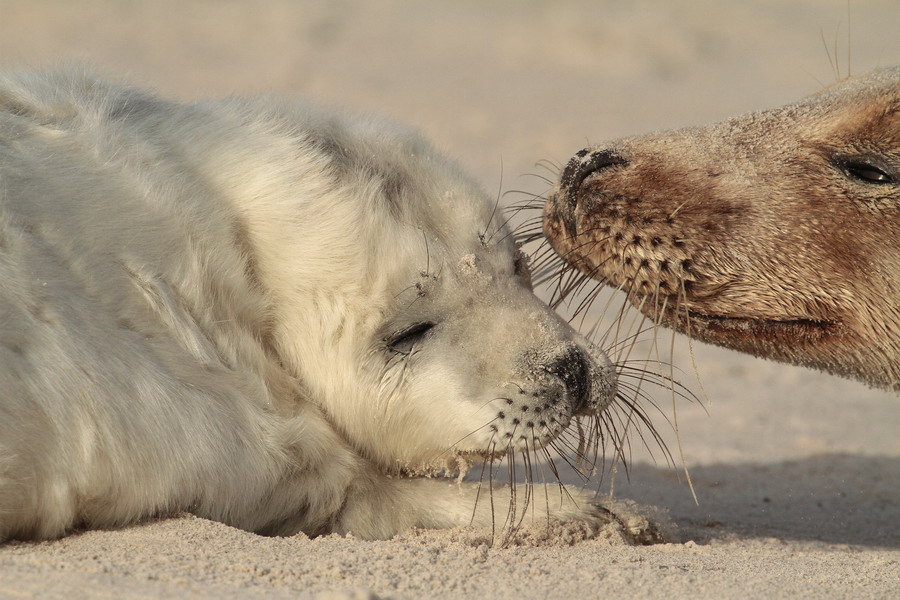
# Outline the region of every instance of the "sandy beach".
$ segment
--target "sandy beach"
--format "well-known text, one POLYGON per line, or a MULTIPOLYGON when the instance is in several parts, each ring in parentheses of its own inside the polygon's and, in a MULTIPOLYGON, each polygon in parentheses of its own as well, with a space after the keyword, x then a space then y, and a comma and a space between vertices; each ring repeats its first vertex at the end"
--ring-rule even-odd
MULTIPOLYGON (((424 2, 274 1, 0 0, 0 66, 7 69, 79 62, 180 99, 276 93, 383 115, 417 126, 493 193, 503 190, 507 204, 548 190, 555 173, 540 164, 560 164, 587 144, 631 134, 709 122, 794 101, 846 75, 900 62, 900 4, 893 0, 852 1, 820 0, 553 2, 549 0, 424 2)), ((351 538, 263 537, 188 515, 110 531, 91 531, 44 543, 13 542, 0 546, 0 598, 605 598, 900 598, 900 397, 861 384, 676 338, 671 357, 669 331, 658 335, 664 361, 673 361, 676 375, 700 400, 674 402, 664 389, 653 397, 662 410, 655 421, 675 460, 632 435, 628 464, 588 484, 656 513, 669 530, 669 543, 632 548, 609 531, 580 542, 564 534, 530 538, 508 548, 491 547, 489 531, 413 531, 389 541, 367 542, 351 538), (697 496, 696 504, 683 472, 686 465, 697 496), (678 436, 668 424, 676 411, 678 436)), ((568 484, 581 485, 577 472, 562 473, 568 484)))

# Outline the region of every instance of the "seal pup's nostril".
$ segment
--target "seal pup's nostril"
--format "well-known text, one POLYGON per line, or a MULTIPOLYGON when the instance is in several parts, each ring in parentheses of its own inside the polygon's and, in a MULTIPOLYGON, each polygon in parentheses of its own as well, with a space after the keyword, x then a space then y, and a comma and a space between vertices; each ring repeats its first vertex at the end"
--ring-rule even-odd
POLYGON ((571 346, 561 355, 551 363, 545 366, 546 371, 558 377, 564 384, 570 396, 573 406, 573 414, 578 414, 587 407, 591 391, 590 370, 587 358, 579 347, 571 346))
POLYGON ((585 149, 578 152, 568 163, 560 179, 561 188, 569 203, 569 208, 574 211, 578 203, 578 192, 585 179, 592 174, 611 166, 624 165, 628 162, 614 151, 609 149, 591 151, 585 149))

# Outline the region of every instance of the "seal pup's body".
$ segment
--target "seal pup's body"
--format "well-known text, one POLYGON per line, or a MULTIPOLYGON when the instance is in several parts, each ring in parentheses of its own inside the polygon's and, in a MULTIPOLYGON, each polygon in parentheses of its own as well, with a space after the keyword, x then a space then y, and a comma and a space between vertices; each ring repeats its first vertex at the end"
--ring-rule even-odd
POLYGON ((732 119, 716 125, 626 139, 582 150, 570 161, 544 209, 545 234, 564 260, 595 278, 626 290, 633 302, 652 318, 707 342, 856 379, 878 387, 900 391, 900 67, 892 67, 840 83, 786 107, 732 119))
MULTIPOLYGON (((476 505, 478 486, 416 476, 456 463, 519 451, 532 452, 555 439, 575 415, 598 415, 615 396, 615 372, 609 362, 532 294, 526 265, 489 198, 416 134, 388 123, 273 101, 230 100, 184 105, 70 70, 53 74, 21 74, 0 79, 0 540, 56 537, 75 527, 110 527, 180 510, 268 534, 350 532, 362 538, 384 538, 411 527, 485 526, 504 519, 511 492, 497 486, 476 505)), ((571 492, 577 501, 532 499, 536 515, 595 522, 601 516, 585 496, 571 492)))

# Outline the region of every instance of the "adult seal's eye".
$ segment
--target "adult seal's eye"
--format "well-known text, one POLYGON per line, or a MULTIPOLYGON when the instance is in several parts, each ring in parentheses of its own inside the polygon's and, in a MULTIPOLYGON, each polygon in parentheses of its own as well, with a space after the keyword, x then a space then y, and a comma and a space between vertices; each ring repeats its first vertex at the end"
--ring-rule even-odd
POLYGON ((415 345, 421 342, 426 335, 435 325, 433 322, 423 322, 414 324, 387 337, 385 341, 389 349, 393 352, 404 354, 409 354, 415 345))
POLYGON ((885 184, 895 183, 895 178, 877 166, 868 163, 857 161, 850 161, 845 164, 845 169, 850 176, 864 183, 885 184))

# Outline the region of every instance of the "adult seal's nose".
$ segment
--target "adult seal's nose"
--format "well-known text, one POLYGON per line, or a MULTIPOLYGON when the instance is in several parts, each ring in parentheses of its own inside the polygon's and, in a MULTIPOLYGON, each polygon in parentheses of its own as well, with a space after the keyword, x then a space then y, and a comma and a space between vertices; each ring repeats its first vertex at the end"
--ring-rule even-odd
POLYGON ((568 204, 568 209, 573 212, 578 205, 579 191, 584 180, 591 175, 612 166, 625 165, 627 161, 611 149, 594 150, 588 149, 582 149, 568 163, 564 170, 560 180, 561 191, 566 197, 568 204))

